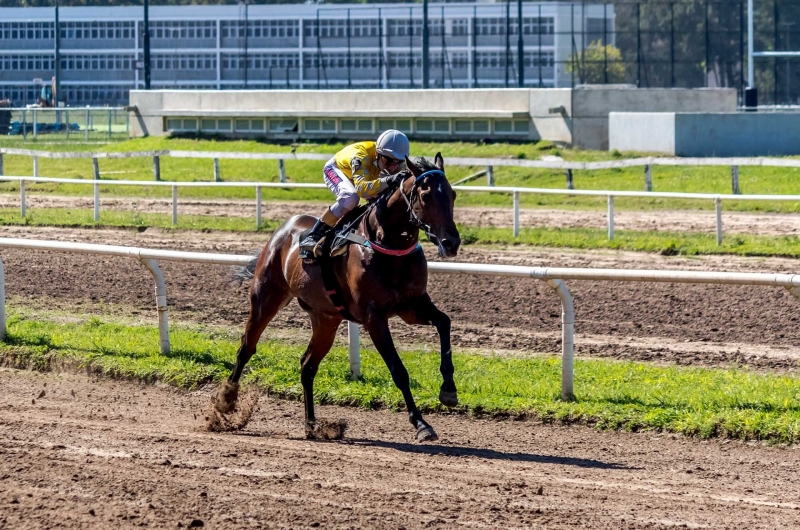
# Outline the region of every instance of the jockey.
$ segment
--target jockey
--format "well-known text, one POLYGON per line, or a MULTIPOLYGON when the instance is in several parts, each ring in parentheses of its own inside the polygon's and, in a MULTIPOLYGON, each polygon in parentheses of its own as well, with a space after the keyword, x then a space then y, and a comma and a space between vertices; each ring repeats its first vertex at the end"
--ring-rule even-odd
POLYGON ((410 149, 409 141, 405 134, 396 130, 387 130, 380 135, 376 142, 366 141, 349 145, 341 150, 325 164, 323 171, 324 182, 336 197, 336 202, 324 211, 306 238, 300 242, 300 250, 312 251, 329 227, 333 227, 343 216, 357 206, 360 198, 371 199, 396 183, 398 179, 397 173, 403 168, 410 149))

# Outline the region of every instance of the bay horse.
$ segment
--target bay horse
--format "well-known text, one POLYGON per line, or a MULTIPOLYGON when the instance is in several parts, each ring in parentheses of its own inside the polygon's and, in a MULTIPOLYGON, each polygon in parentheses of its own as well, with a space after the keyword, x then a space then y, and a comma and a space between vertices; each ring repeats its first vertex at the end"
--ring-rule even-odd
POLYGON ((364 327, 388 368, 394 383, 401 392, 418 441, 433 441, 437 439, 435 431, 423 418, 414 401, 410 388, 409 376, 394 345, 388 321, 398 315, 408 324, 431 325, 437 329, 441 348, 440 371, 443 378, 438 400, 445 406, 455 406, 458 402, 451 351, 450 318, 435 306, 427 292, 427 262, 419 243, 419 233, 422 228, 444 257, 456 257, 461 240, 452 216, 456 194, 445 177, 443 157, 437 152, 433 164, 424 158, 417 158, 415 164, 406 157, 406 168, 397 189, 388 189, 369 206, 358 231, 369 241, 371 250, 352 243, 345 255, 329 259, 343 304, 337 309, 325 287, 320 262, 299 259, 300 235, 314 224, 314 218, 304 215, 294 216, 278 228, 260 253, 244 270, 252 276, 250 291, 250 312, 232 373, 217 394, 214 406, 223 415, 235 410, 241 376, 245 366, 255 352, 260 337, 277 312, 295 298, 312 320, 312 338, 301 360, 301 380, 304 398, 306 435, 313 439, 317 428, 313 397, 313 383, 320 363, 332 346, 344 314, 364 327))

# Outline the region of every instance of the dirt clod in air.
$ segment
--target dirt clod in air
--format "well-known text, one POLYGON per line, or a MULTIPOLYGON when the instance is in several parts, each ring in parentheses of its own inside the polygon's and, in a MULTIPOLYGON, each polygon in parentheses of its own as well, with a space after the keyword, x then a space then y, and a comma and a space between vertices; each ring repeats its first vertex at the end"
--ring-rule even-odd
POLYGON ((333 421, 329 420, 317 420, 314 429, 306 433, 307 439, 328 440, 339 440, 343 439, 348 426, 347 420, 343 419, 333 421))
POLYGON ((206 430, 213 432, 229 432, 243 429, 257 409, 259 398, 259 393, 257 389, 253 388, 246 388, 238 397, 231 412, 227 413, 220 412, 216 404, 217 396, 212 397, 205 415, 206 423, 206 430))

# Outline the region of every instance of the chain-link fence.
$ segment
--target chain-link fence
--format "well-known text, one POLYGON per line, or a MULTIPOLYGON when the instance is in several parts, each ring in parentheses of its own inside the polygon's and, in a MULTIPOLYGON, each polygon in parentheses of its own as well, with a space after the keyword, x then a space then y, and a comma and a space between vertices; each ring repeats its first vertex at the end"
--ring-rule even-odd
POLYGON ((129 137, 129 113, 123 108, 65 108, 61 109, 49 108, 0 108, 0 124, 8 123, 8 137, 23 140, 49 139, 47 140, 104 141, 118 139, 125 139, 129 137))

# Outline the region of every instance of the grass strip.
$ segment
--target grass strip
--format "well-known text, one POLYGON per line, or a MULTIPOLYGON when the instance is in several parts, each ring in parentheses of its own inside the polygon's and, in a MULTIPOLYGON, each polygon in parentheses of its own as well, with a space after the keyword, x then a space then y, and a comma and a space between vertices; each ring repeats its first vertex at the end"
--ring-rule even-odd
MULTIPOLYGON (((585 249, 602 249, 655 252, 667 255, 726 255, 800 257, 800 238, 796 236, 763 236, 747 234, 729 234, 724 237, 722 245, 717 245, 715 233, 667 232, 616 230, 614 240, 608 240, 606 229, 584 228, 552 228, 542 227, 521 229, 519 237, 515 238, 511 228, 488 228, 459 225, 463 245, 523 245, 539 247, 585 249)), ((15 208, 0 208, 0 226, 52 226, 74 228, 89 228, 110 227, 143 229, 151 227, 183 230, 255 231, 254 217, 221 217, 197 215, 179 215, 177 225, 172 225, 171 215, 120 211, 103 211, 99 222, 95 222, 91 211, 83 209, 58 209, 38 208, 28 211, 24 219, 15 208)), ((262 219, 261 231, 269 232, 275 230, 284 221, 272 219, 262 219)))
MULTIPOLYGON (((412 153, 430 156, 441 150, 446 161, 448 157, 493 157, 537 160, 544 155, 557 155, 566 160, 590 161, 640 157, 644 153, 625 153, 559 148, 549 142, 514 143, 412 142, 412 153)), ((101 145, 73 143, 37 143, 0 139, 0 145, 59 151, 141 151, 167 149, 179 150, 260 152, 289 152, 293 149, 290 145, 241 140, 220 141, 216 140, 151 137, 101 145)), ((652 171, 653 189, 660 191, 712 193, 729 193, 731 189, 730 167, 683 167, 653 166, 652 171)), ((743 167, 739 174, 741 191, 750 194, 800 194, 800 170, 796 168, 743 167)), ((615 190, 644 190, 644 174, 641 168, 631 168, 573 172, 576 189, 615 190)), ((565 189, 565 174, 560 170, 494 167, 496 185, 565 189)), ((220 166, 223 181, 278 182, 278 160, 248 161, 221 159, 220 166)), ((213 161, 164 157, 161 161, 162 179, 172 181, 213 181, 213 161)), ((603 210, 606 206, 604 197, 522 194, 521 204, 528 208, 540 207, 603 210)), ((145 158, 100 160, 101 178, 152 181, 152 160, 145 158)), ((617 198, 615 207, 620 210, 700 209, 713 210, 712 201, 617 198)), ((42 159, 38 162, 41 175, 93 179, 92 160, 42 159)), ((321 182, 322 161, 287 160, 286 171, 291 182, 321 182)), ((757 202, 729 201, 724 204, 726 210, 741 211, 800 212, 800 203, 763 201, 757 202)), ((180 190, 181 196, 199 198, 254 198, 254 190, 233 188, 193 188, 180 190)), ((263 189, 264 200, 330 200, 330 194, 324 190, 263 189)), ((511 205, 511 198, 506 193, 460 193, 458 205, 511 205)), ((71 184, 45 184, 32 188, 41 193, 89 197, 92 191, 87 186, 71 184)), ((169 197, 170 188, 130 187, 108 188, 112 196, 169 197)), ((6 175, 32 175, 32 163, 30 157, 8 155, 4 158, 6 175)), ((342 143, 319 144, 307 143, 294 147, 297 153, 333 153, 343 147, 342 143)), ((486 168, 447 166, 448 179, 455 181, 486 168)), ((0 191, 14 192, 16 184, 1 184, 0 191)), ((478 179, 470 184, 485 185, 485 179, 478 179)))
MULTIPOLYGON (((644 363, 597 360, 576 361, 576 401, 560 401, 560 358, 553 356, 538 356, 525 359, 457 353, 455 361, 462 413, 507 416, 531 415, 546 421, 573 422, 594 425, 599 428, 633 430, 654 429, 707 438, 717 436, 795 444, 800 438, 800 380, 792 376, 751 373, 737 368, 721 369, 652 366, 644 363)), ((5 342, 0 344, 0 354, 7 365, 44 370, 65 364, 83 367, 108 376, 148 381, 160 381, 188 389, 225 379, 232 368, 238 343, 230 333, 172 326, 173 352, 165 356, 158 354, 158 332, 153 326, 129 326, 104 322, 94 317, 69 323, 30 319, 12 310, 5 342)), ((355 382, 348 380, 348 358, 345 348, 335 347, 321 366, 315 382, 315 397, 322 403, 372 408, 400 409, 403 399, 375 350, 362 351, 363 380, 355 382)), ((259 385, 263 390, 291 399, 302 399, 298 362, 304 347, 269 341, 261 343, 249 366, 245 381, 259 385)), ((401 354, 411 376, 412 392, 423 411, 438 410, 439 360, 436 353, 413 351, 401 354)))

